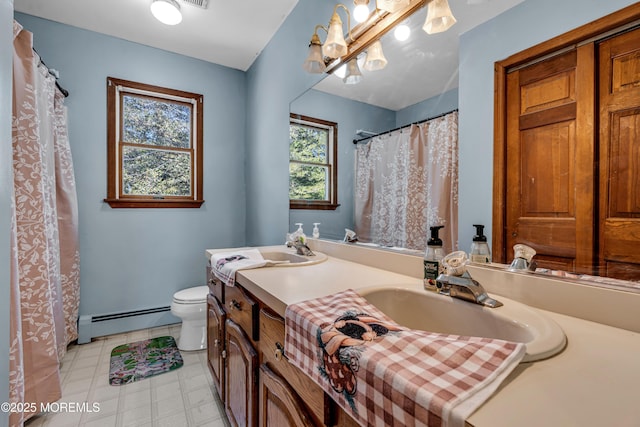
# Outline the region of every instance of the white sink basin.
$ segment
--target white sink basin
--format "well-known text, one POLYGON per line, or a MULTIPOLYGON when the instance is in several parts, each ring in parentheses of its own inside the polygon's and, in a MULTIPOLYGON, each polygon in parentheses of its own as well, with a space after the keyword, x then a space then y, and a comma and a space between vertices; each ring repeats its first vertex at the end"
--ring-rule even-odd
POLYGON ((496 298, 504 304, 501 308, 490 308, 427 291, 414 289, 389 287, 364 288, 356 291, 371 303, 398 323, 412 329, 456 335, 485 337, 525 343, 527 348, 523 362, 540 360, 551 357, 563 350, 566 344, 566 338, 564 332, 554 321, 535 309, 500 296, 496 298))
POLYGON ((323 253, 314 251, 315 256, 305 256, 296 254, 295 249, 283 248, 284 249, 265 248, 261 253, 264 259, 272 262, 267 265, 269 266, 282 267, 299 267, 317 264, 327 260, 327 255, 323 253))

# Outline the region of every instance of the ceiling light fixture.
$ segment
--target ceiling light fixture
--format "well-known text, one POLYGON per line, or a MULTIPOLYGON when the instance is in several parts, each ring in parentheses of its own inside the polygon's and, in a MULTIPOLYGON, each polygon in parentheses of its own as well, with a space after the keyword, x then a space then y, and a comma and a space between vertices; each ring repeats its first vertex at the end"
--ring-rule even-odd
POLYGON ((451 11, 447 0, 432 0, 428 5, 428 11, 426 20, 422 30, 429 34, 434 34, 446 31, 448 29, 457 22, 451 11))
POLYGON ((153 0, 150 7, 153 16, 161 22, 167 25, 175 25, 179 24, 182 20, 182 16, 179 4, 174 0, 153 0))

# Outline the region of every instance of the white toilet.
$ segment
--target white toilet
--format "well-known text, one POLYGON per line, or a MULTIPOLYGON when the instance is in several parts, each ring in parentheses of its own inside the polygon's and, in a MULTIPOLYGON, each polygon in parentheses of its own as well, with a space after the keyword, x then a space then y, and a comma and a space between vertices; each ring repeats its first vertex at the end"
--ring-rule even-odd
POLYGON ((186 351, 206 349, 206 313, 207 309, 206 298, 210 289, 206 286, 199 286, 180 290, 174 294, 171 306, 171 314, 182 319, 182 325, 180 335, 178 342, 178 349, 186 351))

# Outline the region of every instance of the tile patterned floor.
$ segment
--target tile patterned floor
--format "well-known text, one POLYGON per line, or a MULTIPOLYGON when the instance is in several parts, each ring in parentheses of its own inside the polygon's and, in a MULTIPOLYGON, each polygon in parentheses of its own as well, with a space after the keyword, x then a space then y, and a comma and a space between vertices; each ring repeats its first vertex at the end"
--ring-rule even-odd
POLYGON ((212 379, 206 364, 206 351, 182 352, 184 366, 174 371, 122 386, 110 386, 108 380, 110 352, 118 345, 169 334, 177 339, 180 331, 180 324, 156 328, 99 338, 88 344, 70 346, 61 366, 62 390, 62 402, 87 402, 89 407, 94 403, 99 404, 99 411, 67 412, 41 414, 27 421, 26 427, 192 427, 229 427, 223 405, 213 390, 212 379))

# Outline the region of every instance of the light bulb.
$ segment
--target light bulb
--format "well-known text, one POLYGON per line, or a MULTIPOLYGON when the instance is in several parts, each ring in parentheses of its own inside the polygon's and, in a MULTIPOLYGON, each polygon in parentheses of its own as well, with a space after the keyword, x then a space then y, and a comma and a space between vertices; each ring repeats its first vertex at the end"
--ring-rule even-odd
POLYGON ((395 38, 399 41, 404 41, 408 39, 411 33, 410 29, 407 25, 403 24, 399 25, 395 28, 394 33, 395 38))
POLYGON ((360 23, 365 21, 368 18, 369 14, 369 9, 367 5, 365 4, 360 4, 355 7, 355 8, 353 12, 353 16, 356 21, 360 23))

